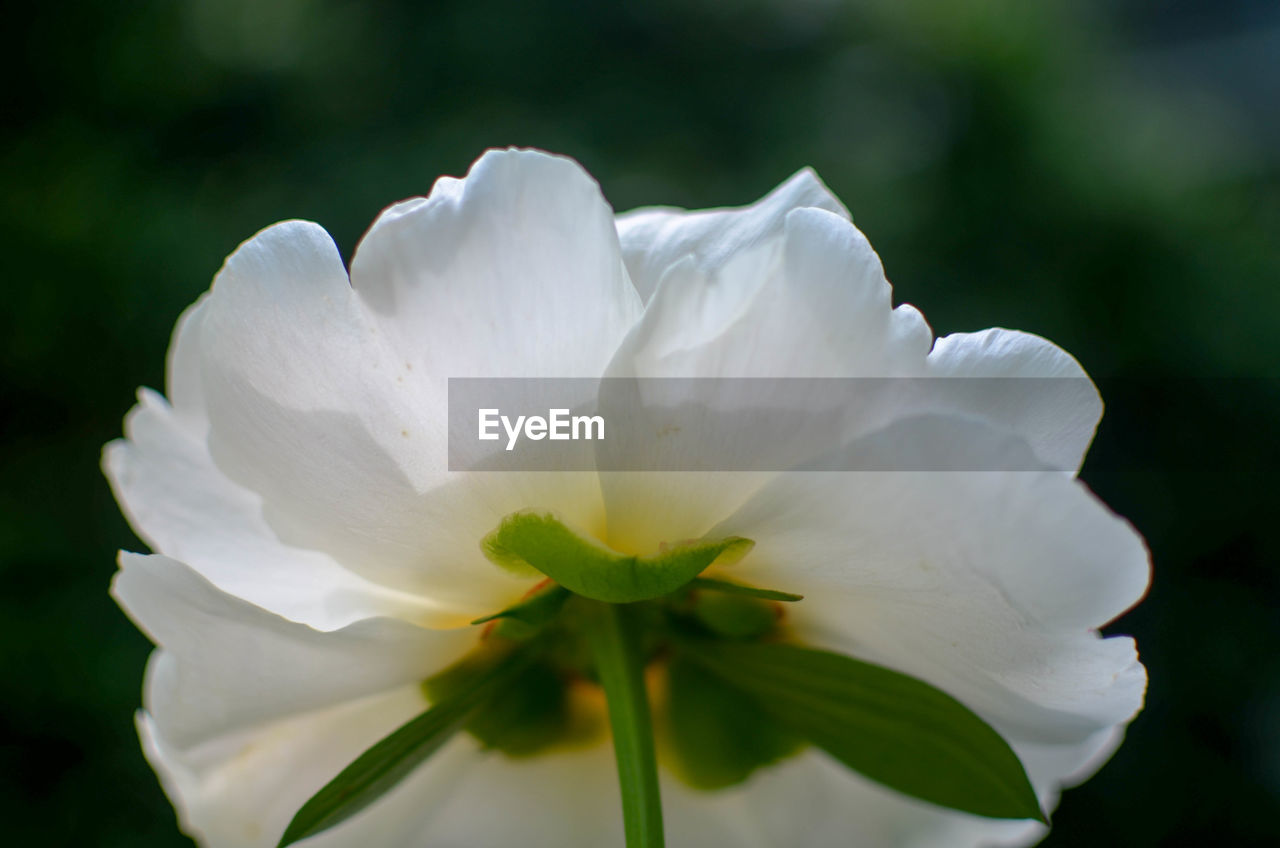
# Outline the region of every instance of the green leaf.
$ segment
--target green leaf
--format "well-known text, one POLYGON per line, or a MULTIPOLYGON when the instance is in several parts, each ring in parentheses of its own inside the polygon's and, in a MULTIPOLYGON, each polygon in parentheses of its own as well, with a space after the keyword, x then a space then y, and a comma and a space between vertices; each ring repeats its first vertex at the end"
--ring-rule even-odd
POLYGON ((784 644, 716 642, 689 639, 682 644, 690 657, 724 680, 751 695, 778 720, 855 771, 898 791, 942 806, 988 817, 1045 820, 1025 771, 1016 754, 994 729, 951 696, 913 677, 838 654, 784 644))
POLYGON ((278 843, 278 848, 282 848, 333 827, 364 809, 396 785, 436 751, 466 724, 476 710, 526 667, 529 657, 521 652, 508 655, 472 680, 469 686, 457 688, 454 692, 370 747, 309 799, 295 815, 278 843))
POLYGON ((499 612, 473 620, 470 624, 477 625, 500 619, 509 619, 517 621, 534 628, 538 628, 554 619, 570 596, 569 592, 559 585, 551 584, 519 602, 499 612))
POLYGON ((697 577, 688 584, 690 588, 744 596, 763 600, 779 602, 797 602, 804 599, 802 595, 754 587, 714 578, 697 577))
POLYGON ((759 704, 755 698, 705 670, 699 665, 678 654, 667 665, 667 698, 663 726, 676 773, 687 783, 696 788, 710 790, 728 787, 743 782, 757 769, 775 762, 798 751, 804 744, 803 738, 781 724, 759 704))
POLYGON ((639 655, 631 608, 602 603, 583 608, 583 633, 591 648, 597 676, 605 693, 614 745, 622 799, 626 848, 663 848, 664 834, 653 732, 644 677, 643 662, 639 655))
POLYGON ((619 553, 596 540, 573 531, 550 512, 520 511, 504 517, 497 528, 482 540, 482 550, 490 560, 506 568, 520 571, 530 566, 578 595, 610 603, 627 603, 660 597, 681 588, 716 561, 726 564, 745 556, 755 543, 739 537, 716 540, 701 540, 678 544, 651 556, 636 556, 619 553))

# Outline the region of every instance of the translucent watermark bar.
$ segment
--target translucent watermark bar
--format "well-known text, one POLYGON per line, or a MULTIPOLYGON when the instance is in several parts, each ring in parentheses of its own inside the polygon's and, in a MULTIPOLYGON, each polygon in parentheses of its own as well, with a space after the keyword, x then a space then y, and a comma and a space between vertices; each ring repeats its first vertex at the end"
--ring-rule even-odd
POLYGON ((448 462, 451 471, 607 471, 644 472, 719 471, 734 472, 823 471, 1027 471, 1066 467, 1071 461, 1041 446, 1074 441, 1090 430, 1102 408, 1095 387, 1085 378, 650 378, 558 379, 450 378, 448 462), (1019 435, 1035 433, 1036 447, 1019 435))

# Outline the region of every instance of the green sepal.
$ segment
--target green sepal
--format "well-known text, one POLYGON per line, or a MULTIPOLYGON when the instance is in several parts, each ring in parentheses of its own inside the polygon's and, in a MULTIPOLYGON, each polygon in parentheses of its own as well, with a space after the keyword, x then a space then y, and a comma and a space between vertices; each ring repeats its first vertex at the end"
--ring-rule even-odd
POLYGON ((667 666, 667 696, 662 719, 663 737, 675 771, 686 783, 698 789, 713 790, 740 784, 757 770, 797 752, 804 746, 804 739, 780 723, 750 695, 677 653, 667 666))
POLYGON ((570 596, 570 592, 557 584, 550 584, 517 603, 498 612, 473 620, 470 624, 477 625, 501 619, 517 621, 532 628, 539 628, 554 619, 570 596))
POLYGON ((628 603, 661 597, 683 587, 714 562, 727 564, 743 557, 755 544, 748 539, 733 537, 717 540, 699 540, 672 545, 656 554, 645 556, 622 554, 591 538, 569 528, 551 512, 521 511, 504 517, 498 527, 482 540, 481 546, 486 557, 502 567, 518 571, 531 567, 578 595, 609 603, 628 603))
POLYGON ((780 602, 797 602, 803 600, 803 595, 759 588, 714 578, 697 577, 688 584, 689 588, 717 592, 754 598, 761 600, 780 602))
MULTIPOLYGON (((569 704, 566 680, 550 663, 541 658, 530 662, 512 676, 503 687, 499 697, 490 698, 480 705, 464 723, 464 729, 486 748, 498 750, 512 757, 529 756, 584 734, 585 728, 575 727, 569 704)), ((431 701, 438 702, 450 699, 472 687, 493 668, 496 660, 485 652, 466 658, 424 682, 423 689, 431 701)))
POLYGON ((777 608, 768 603, 746 596, 714 592, 699 595, 692 600, 692 611, 698 622, 714 634, 732 639, 746 639, 763 636, 774 630, 778 623, 779 617, 777 608))
POLYGON ((508 654, 452 693, 369 748, 304 803, 289 823, 276 848, 282 848, 334 827, 367 807, 400 782, 462 729, 478 708, 501 691, 527 667, 529 656, 523 653, 508 654))
POLYGON ((958 701, 929 684, 899 672, 834 653, 778 643, 731 642, 690 639, 681 644, 688 656, 728 683, 748 693, 777 720, 854 771, 900 792, 941 806, 987 817, 1046 821, 1021 761, 1003 738, 983 720, 958 701))

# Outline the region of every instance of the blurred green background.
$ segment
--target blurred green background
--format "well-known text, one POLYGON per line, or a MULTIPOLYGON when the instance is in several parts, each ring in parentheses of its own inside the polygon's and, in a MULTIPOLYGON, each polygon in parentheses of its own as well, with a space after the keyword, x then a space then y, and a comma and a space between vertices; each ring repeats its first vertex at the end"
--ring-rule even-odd
POLYGON ((899 299, 920 305, 939 334, 1003 324, 1059 341, 1101 379, 1109 408, 1084 478, 1149 539, 1156 577, 1147 602, 1109 629, 1135 634, 1151 676, 1148 704, 1122 749, 1094 780, 1066 795, 1047 846, 1280 845, 1280 573, 1277 569, 1280 309, 1280 4, 1258 0, 1076 2, 872 0, 674 0, 624 7, 586 0, 473 0, 448 6, 383 0, 77 0, 8 8, 2 145, 4 296, 0 317, 2 594, 0 598, 0 816, 8 845, 179 846, 187 843, 139 750, 131 719, 149 646, 106 596, 116 548, 138 549, 97 468, 100 445, 116 436, 137 384, 160 386, 169 332, 180 310, 206 288, 226 253, 262 226, 290 216, 322 221, 347 255, 383 205, 428 190, 437 174, 460 174, 485 147, 518 143, 568 153, 586 164, 618 210, 655 202, 700 207, 751 202, 803 164, 815 166, 880 251, 899 299))

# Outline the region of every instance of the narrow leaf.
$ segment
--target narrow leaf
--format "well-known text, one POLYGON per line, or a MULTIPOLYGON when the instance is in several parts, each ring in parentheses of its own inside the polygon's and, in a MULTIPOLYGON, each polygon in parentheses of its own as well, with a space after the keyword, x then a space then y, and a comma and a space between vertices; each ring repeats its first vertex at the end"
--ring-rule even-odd
POLYGON ((764 600, 780 602, 797 602, 804 599, 802 595, 754 587, 714 578, 698 577, 689 582, 690 588, 744 596, 764 600))
POLYGON ((993 728, 951 696, 916 678, 838 654, 783 644, 739 643, 690 640, 683 644, 689 656, 714 674, 751 695, 779 721, 850 768, 871 779, 905 794, 946 807, 993 818, 1045 820, 1025 771, 1016 754, 993 728))
POLYGON ((507 681, 513 678, 527 665, 528 656, 514 653, 496 664, 488 673, 478 677, 470 687, 457 690, 370 747, 316 793, 298 810, 279 841, 277 848, 282 848, 333 827, 364 809, 396 785, 436 751, 466 724, 471 715, 507 681))
POLYGON ((626 848, 661 848, 664 844, 663 822, 652 726, 644 677, 643 661, 639 655, 629 608, 610 604, 595 604, 586 610, 584 633, 592 651, 597 676, 605 693, 614 745, 622 799, 626 848))
POLYGON ((727 563, 741 558, 754 546, 752 541, 738 537, 715 540, 699 540, 674 545, 654 555, 638 556, 619 553, 596 540, 575 532, 549 512, 521 511, 507 516, 482 542, 482 550, 491 561, 509 569, 522 570, 531 567, 573 592, 591 599, 612 603, 626 603, 660 597, 681 588, 714 562, 727 563))

